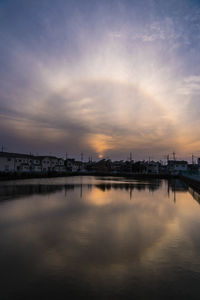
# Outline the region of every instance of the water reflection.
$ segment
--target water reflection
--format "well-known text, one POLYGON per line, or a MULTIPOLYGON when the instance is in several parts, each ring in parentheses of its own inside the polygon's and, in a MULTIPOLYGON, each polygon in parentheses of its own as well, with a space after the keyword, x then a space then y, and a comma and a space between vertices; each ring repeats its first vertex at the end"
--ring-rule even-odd
MULTIPOLYGON (((29 195, 44 194, 49 194, 54 193, 65 190, 66 196, 68 190, 80 189, 80 195, 82 198, 83 190, 87 189, 89 191, 95 188, 99 189, 102 191, 108 191, 112 189, 117 190, 125 190, 130 192, 131 195, 134 190, 142 191, 145 190, 151 191, 155 191, 159 189, 162 183, 162 180, 152 180, 141 182, 137 181, 129 182, 120 182, 118 178, 115 182, 109 183, 109 179, 107 183, 96 183, 92 184, 84 183, 60 184, 43 184, 33 183, 31 184, 24 182, 21 185, 21 181, 10 185, 1 183, 0 186, 0 200, 5 200, 14 199, 22 197, 25 197, 29 195)), ((171 184, 169 182, 169 189, 171 188, 172 192, 177 185, 171 184)))
POLYGON ((0 203, 0 261, 1 267, 0 272, 2 287, 1 291, 2 299, 39 299, 45 297, 49 299, 80 299, 83 295, 90 299, 147 299, 161 299, 185 297, 192 299, 199 295, 198 288, 200 280, 200 240, 197 228, 200 224, 200 209, 198 203, 194 201, 190 191, 179 182, 155 181, 127 181, 123 178, 117 182, 112 178, 102 180, 98 178, 94 180, 77 178, 67 182, 42 184, 38 185, 33 182, 27 184, 17 183, 13 186, 1 184, 1 199, 14 199, 18 201, 4 201, 0 203), (176 192, 176 205, 174 205, 174 192, 176 192), (192 288, 188 289, 189 284, 192 288))

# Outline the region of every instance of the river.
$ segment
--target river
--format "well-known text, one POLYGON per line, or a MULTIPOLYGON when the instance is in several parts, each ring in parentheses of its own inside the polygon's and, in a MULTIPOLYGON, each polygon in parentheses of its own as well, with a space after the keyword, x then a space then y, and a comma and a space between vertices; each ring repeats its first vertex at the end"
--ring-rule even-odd
POLYGON ((179 180, 133 180, 124 178, 81 176, 76 177, 36 179, 0 182, 0 299, 4 300, 27 299, 105 299, 200 299, 200 198, 198 194, 179 180))

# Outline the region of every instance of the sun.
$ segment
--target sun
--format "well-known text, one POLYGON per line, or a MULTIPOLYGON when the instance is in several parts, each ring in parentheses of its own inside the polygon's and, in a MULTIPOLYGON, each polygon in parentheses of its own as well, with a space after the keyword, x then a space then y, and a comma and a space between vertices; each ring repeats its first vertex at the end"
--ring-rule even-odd
POLYGON ((102 156, 104 155, 100 154, 97 156, 101 159, 104 157, 102 156))

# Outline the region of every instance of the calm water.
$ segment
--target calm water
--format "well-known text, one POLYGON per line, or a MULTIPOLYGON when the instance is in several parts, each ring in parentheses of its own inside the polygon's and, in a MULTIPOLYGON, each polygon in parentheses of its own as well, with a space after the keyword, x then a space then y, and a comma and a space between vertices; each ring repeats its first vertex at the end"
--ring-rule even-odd
POLYGON ((63 178, 6 182, 0 182, 0 300, 28 299, 98 299, 200 299, 200 214, 199 195, 179 181, 138 181, 119 178, 69 177, 63 178))

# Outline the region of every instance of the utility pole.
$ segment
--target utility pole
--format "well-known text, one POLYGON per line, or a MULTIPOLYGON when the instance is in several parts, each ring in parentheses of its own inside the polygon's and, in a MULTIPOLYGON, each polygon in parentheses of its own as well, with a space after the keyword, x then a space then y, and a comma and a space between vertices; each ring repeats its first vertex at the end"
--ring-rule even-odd
POLYGON ((68 157, 68 153, 66 151, 66 161, 68 157))
POLYGON ((129 170, 131 174, 132 170, 132 153, 130 151, 130 170, 129 170))
POLYGON ((4 146, 2 144, 1 151, 2 152, 4 152, 4 146))
POLYGON ((176 154, 177 153, 173 152, 173 158, 174 162, 176 159, 176 154))
POLYGON ((169 160, 169 153, 167 156, 167 164, 169 160))
POLYGON ((194 155, 192 153, 192 163, 194 166, 194 155))
POLYGON ((81 162, 83 162, 83 153, 81 152, 80 156, 81 154, 81 162))

